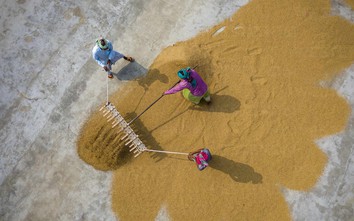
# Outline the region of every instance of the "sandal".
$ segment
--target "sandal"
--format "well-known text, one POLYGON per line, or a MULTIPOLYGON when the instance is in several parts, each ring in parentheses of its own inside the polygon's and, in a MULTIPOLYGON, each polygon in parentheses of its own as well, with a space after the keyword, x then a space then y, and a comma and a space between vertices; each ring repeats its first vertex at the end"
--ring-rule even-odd
POLYGON ((129 56, 125 56, 124 59, 130 62, 133 62, 134 60, 135 59, 129 56))

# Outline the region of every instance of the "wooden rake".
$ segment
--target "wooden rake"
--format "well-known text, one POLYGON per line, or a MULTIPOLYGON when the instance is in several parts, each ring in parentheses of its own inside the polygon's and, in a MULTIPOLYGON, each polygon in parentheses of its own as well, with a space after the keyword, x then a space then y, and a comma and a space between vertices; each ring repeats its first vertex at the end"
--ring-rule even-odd
POLYGON ((135 158, 136 157, 138 156, 147 149, 143 142, 141 141, 139 137, 133 130, 125 120, 123 117, 112 103, 108 102, 102 107, 101 107, 99 111, 103 111, 103 116, 106 117, 108 122, 112 121, 112 128, 119 126, 119 130, 118 133, 122 132, 122 131, 126 134, 120 139, 124 141, 126 146, 128 146, 130 152, 133 152, 135 158))
MULTIPOLYGON (((103 112, 103 116, 106 117, 108 122, 112 121, 112 129, 119 125, 119 130, 116 134, 123 132, 126 134, 120 139, 124 141, 126 146, 128 146, 131 153, 132 151, 135 157, 139 156, 142 152, 146 151, 153 152, 162 152, 176 154, 181 154, 188 155, 187 153, 183 153, 167 151, 160 151, 148 149, 147 148, 130 126, 134 121, 138 118, 150 108, 165 95, 163 94, 151 104, 141 113, 129 122, 127 122, 116 108, 112 103, 108 101, 108 80, 107 83, 107 101, 105 105, 98 110, 103 112)), ((177 81, 171 88, 172 88, 181 81, 177 81)), ((195 69, 198 65, 192 68, 195 69)))

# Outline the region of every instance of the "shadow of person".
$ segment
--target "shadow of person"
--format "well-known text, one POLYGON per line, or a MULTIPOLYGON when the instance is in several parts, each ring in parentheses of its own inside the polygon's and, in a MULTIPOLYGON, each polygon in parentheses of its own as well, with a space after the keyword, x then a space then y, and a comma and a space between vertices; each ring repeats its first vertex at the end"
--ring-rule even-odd
POLYGON ((140 77, 146 74, 147 73, 147 69, 145 68, 137 62, 135 60, 134 62, 130 62, 129 64, 125 66, 118 72, 112 74, 114 75, 120 80, 132 80, 140 77))
POLYGON ((150 69, 152 70, 148 70, 148 72, 144 78, 141 78, 137 80, 138 84, 143 87, 145 91, 147 91, 152 83, 156 81, 159 81, 166 84, 166 83, 170 82, 169 81, 168 77, 164 74, 163 74, 157 69, 150 69))
POLYGON ((254 171, 254 169, 250 166, 245 164, 239 163, 221 156, 216 155, 212 155, 212 158, 210 162, 209 161, 209 166, 214 169, 218 170, 229 175, 234 181, 242 183, 247 183, 251 182, 253 184, 257 184, 262 183, 262 175, 254 171))
POLYGON ((203 99, 199 105, 194 105, 190 107, 191 110, 204 111, 215 112, 232 113, 236 111, 240 110, 240 108, 241 104, 239 100, 229 95, 224 95, 210 94, 212 102, 209 104, 205 104, 203 99))
POLYGON ((200 104, 191 106, 190 108, 191 110, 204 111, 215 112, 232 113, 236 111, 240 110, 240 108, 241 104, 239 100, 229 95, 218 95, 220 92, 228 88, 228 86, 225 86, 225 87, 211 94, 210 95, 211 99, 211 103, 207 104, 203 99, 201 100, 200 104))

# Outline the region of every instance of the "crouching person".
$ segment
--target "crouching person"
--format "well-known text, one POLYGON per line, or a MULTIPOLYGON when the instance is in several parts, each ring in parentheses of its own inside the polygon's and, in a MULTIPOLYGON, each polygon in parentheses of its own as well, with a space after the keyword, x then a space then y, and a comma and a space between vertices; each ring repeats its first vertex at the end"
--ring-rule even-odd
POLYGON ((207 85, 198 73, 194 70, 188 67, 189 68, 182 69, 177 72, 178 77, 182 80, 177 84, 177 85, 170 89, 164 92, 164 95, 174 94, 180 91, 182 91, 184 98, 194 103, 195 104, 199 104, 202 99, 203 99, 208 103, 212 102, 211 101, 210 94, 208 90, 208 86, 207 85))
POLYGON ((210 151, 206 148, 203 148, 193 152, 189 152, 188 159, 195 162, 197 166, 200 171, 204 169, 209 165, 208 163, 212 158, 210 151))

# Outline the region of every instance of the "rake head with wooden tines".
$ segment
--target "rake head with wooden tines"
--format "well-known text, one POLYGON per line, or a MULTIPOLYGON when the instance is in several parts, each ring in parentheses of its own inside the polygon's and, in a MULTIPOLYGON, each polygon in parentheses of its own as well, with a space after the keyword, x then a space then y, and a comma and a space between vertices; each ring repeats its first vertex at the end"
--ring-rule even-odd
POLYGON ((118 132, 119 133, 123 131, 126 134, 120 139, 126 141, 125 145, 128 146, 129 144, 129 151, 135 153, 134 157, 138 156, 147 149, 143 142, 139 139, 139 137, 133 130, 129 125, 131 124, 127 122, 126 122, 122 116, 112 103, 108 102, 102 107, 101 107, 99 111, 103 111, 103 116, 108 118, 107 119, 108 123, 112 120, 113 120, 112 124, 112 128, 116 127, 118 125, 120 129, 118 132))

